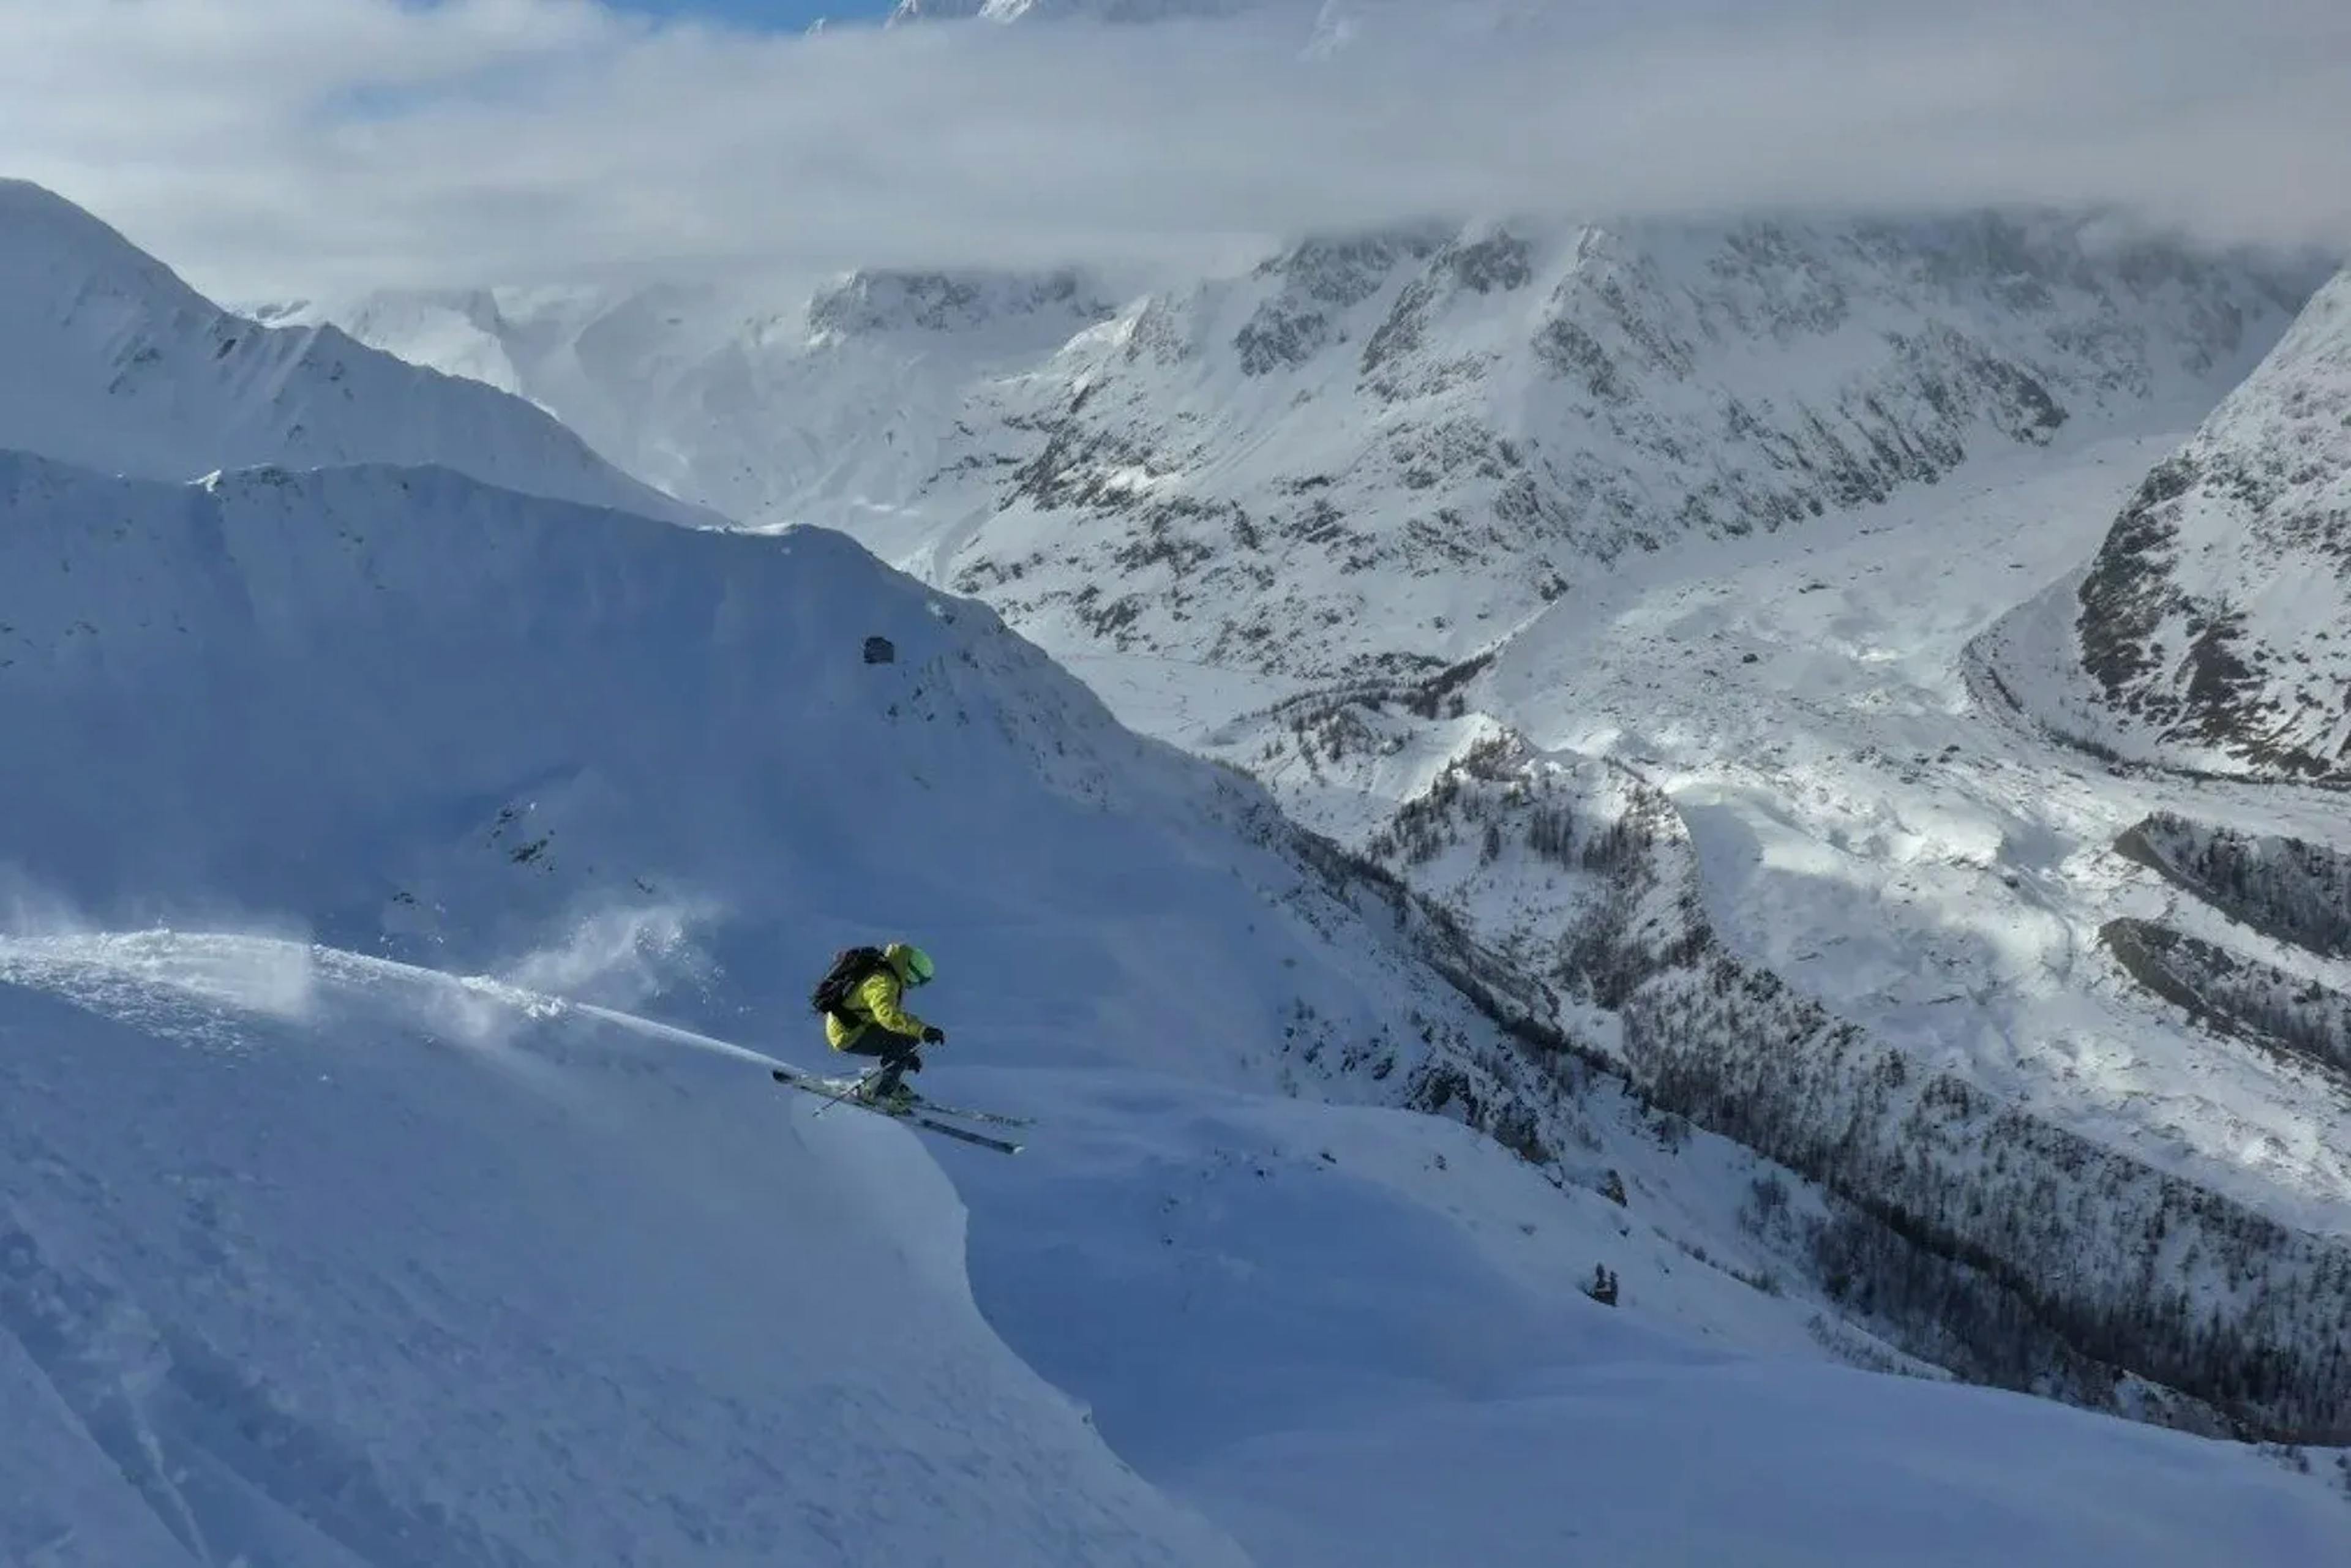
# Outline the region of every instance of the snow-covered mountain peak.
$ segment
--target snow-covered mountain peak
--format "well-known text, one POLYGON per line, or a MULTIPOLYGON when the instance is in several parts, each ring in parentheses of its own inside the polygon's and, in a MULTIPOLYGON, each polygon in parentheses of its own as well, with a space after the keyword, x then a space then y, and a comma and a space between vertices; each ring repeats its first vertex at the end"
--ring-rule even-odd
POLYGON ((1605 223, 1544 214, 1306 238, 1249 271, 1157 291, 1121 308, 1079 276, 857 273, 796 311, 748 312, 722 297, 526 307, 502 292, 496 325, 451 307, 381 302, 337 316, 378 346, 522 389, 640 477, 748 522, 836 525, 935 581, 985 596, 1059 653, 1113 648, 1306 674, 1468 657, 1605 563, 1683 538, 1761 532, 1932 483, 1972 454, 2044 444, 2070 423, 2198 418, 2259 358, 2314 283, 2249 259, 2114 240, 2103 221, 2067 214, 1988 213, 1944 219, 1605 223))
MULTIPOLYGON (((39 186, 0 184, 0 349, 21 371, 0 382, 0 444, 105 471, 170 479, 251 465, 322 466, 352 462, 441 463, 513 489, 701 524, 716 519, 619 472, 544 412, 500 391, 364 346, 332 325, 271 326, 220 309, 99 220, 39 186)), ((443 316, 478 324, 481 297, 474 294, 434 307, 443 316)))
MULTIPOLYGON (((1170 1031, 1160 1045, 1223 1076, 1265 1071, 1296 983, 1235 959, 1210 1007, 1257 1011, 1249 1026, 1186 1015, 1186 989, 1233 928, 1270 920, 1269 899, 1355 921, 1327 902, 1268 798, 1228 774, 1121 729, 1096 699, 983 608, 927 591, 828 529, 763 536, 695 528, 492 488, 448 468, 246 469, 188 486, 111 478, 25 455, 0 455, 0 720, 24 742, 0 751, 13 870, 99 919, 220 906, 287 913, 341 946, 485 966, 603 910, 705 908, 738 1001, 787 1020, 804 1014, 804 984, 774 977, 774 956, 864 909, 914 919, 974 972, 1026 976, 1024 929, 1002 915, 1025 904, 1072 922, 1056 949, 1109 998, 1121 990, 1170 1031), (1151 942, 1080 936, 1081 904, 1106 914, 1129 879, 1201 899, 1191 936, 1171 904, 1154 905, 1151 942), (1158 940, 1191 956, 1183 966, 1154 966, 1158 940), (885 862, 889 896, 857 891, 885 862)), ((1395 992, 1350 962, 1304 999, 1350 1041, 1391 1039, 1406 1076, 1424 1048, 1384 1020, 1416 1007, 1471 1017, 1426 970, 1395 992)), ((1014 1054, 1029 977, 965 1016, 977 1029, 991 1005, 1014 1054)), ((1323 941, 1301 924, 1300 955, 1323 941)))
POLYGON ((349 307, 329 308, 312 300, 289 300, 252 307, 245 312, 266 325, 293 327, 336 325, 362 341, 396 340, 407 348, 402 359, 523 396, 522 379, 501 345, 508 328, 495 289, 412 289, 371 296, 349 307))
POLYGON ((0 178, 0 301, 14 314, 70 303, 74 293, 85 291, 152 308, 204 310, 207 303, 164 264, 145 253, 100 218, 42 186, 21 179, 0 178))

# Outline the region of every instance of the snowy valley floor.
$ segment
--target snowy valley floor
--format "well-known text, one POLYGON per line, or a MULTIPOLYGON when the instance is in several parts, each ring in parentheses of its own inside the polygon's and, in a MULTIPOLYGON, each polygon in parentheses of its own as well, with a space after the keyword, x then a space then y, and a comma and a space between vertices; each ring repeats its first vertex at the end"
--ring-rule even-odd
POLYGON ((1604 1308, 1573 1288, 1595 1250, 1625 1245, 1623 1209, 1549 1187, 1533 1170, 1447 1122, 1221 1091, 1126 1070, 935 1069, 932 1093, 1040 1116, 1031 1151, 1009 1160, 774 1091, 756 1052, 499 986, 277 940, 154 934, 7 939, 0 960, 0 1561, 33 1568, 664 1563, 1220 1563, 1299 1568, 1455 1563, 2314 1564, 2351 1554, 2351 1502, 2262 1455, 2001 1394, 1836 1368, 1805 1349, 1798 1312, 1656 1246, 1655 1276, 1627 1264, 1628 1305, 1604 1308))

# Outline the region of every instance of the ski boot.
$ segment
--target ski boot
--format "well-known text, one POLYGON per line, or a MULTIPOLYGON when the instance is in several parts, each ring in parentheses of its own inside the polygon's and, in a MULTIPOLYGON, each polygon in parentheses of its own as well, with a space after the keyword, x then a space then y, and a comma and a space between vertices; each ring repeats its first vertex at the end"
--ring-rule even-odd
POLYGON ((911 1052, 888 1063, 871 1082, 859 1091, 857 1096, 862 1103, 879 1109, 900 1112, 911 1107, 917 1099, 914 1090, 902 1082, 904 1072, 920 1071, 922 1064, 918 1054, 911 1052))

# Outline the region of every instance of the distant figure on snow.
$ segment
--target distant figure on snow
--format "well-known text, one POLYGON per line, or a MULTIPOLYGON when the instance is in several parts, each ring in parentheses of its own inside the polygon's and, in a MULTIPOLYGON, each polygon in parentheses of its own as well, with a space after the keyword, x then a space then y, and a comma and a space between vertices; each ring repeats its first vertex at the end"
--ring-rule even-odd
POLYGON ((900 1082, 905 1072, 922 1071, 919 1045, 944 1045, 946 1033, 904 1009, 904 992, 929 983, 935 974, 932 958, 921 949, 901 941, 881 948, 863 946, 842 950, 813 993, 811 1002, 824 1016, 828 1044, 836 1052, 881 1058, 882 1067, 858 1093, 870 1103, 911 1102, 914 1092, 900 1082))

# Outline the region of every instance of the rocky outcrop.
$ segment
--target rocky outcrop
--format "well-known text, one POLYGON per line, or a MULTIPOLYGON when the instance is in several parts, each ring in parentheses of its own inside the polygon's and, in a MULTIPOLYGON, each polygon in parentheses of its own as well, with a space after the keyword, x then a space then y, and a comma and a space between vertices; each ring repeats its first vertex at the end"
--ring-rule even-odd
POLYGON ((2190 444, 2154 470, 2116 522, 2078 590, 2079 658, 2121 732, 2165 760, 2207 770, 2351 783, 2351 273, 2323 289, 2262 366, 2220 406, 2190 444))

